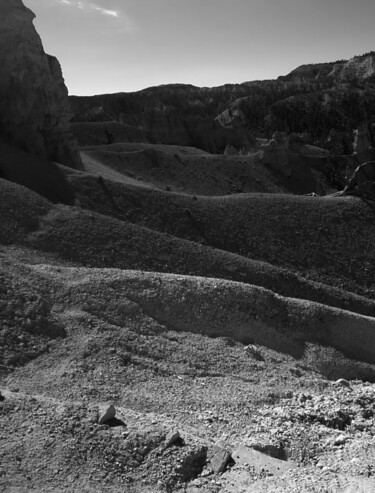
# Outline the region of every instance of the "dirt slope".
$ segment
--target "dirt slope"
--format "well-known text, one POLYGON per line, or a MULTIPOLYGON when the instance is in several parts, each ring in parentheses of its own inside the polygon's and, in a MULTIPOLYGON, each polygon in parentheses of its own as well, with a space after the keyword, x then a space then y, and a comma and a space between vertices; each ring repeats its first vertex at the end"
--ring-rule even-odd
POLYGON ((1 179, 0 189, 4 198, 1 220, 2 230, 5 234, 1 239, 2 244, 16 243, 22 248, 33 248, 35 259, 24 253, 25 261, 34 263, 45 262, 45 255, 54 256, 56 262, 64 263, 68 262, 93 267, 111 267, 196 275, 234 280, 265 287, 285 296, 307 299, 371 316, 375 316, 375 301, 326 285, 305 279, 287 270, 276 267, 266 263, 245 258, 235 254, 176 237, 134 224, 76 208, 50 204, 37 195, 1 179), (30 216, 23 215, 25 208, 30 216), (23 220, 18 222, 17 217, 23 220))
POLYGON ((240 194, 216 197, 199 197, 129 186, 113 181, 102 182, 98 177, 67 171, 69 180, 83 207, 100 213, 122 219, 182 238, 194 241, 238 254, 244 257, 267 262, 296 271, 304 276, 371 297, 375 296, 373 285, 375 263, 373 246, 375 238, 374 204, 354 197, 312 197, 271 194, 240 194))
POLYGON ((234 156, 214 155, 202 152, 190 153, 182 147, 174 146, 176 152, 172 154, 171 149, 165 150, 170 146, 146 145, 138 145, 134 150, 128 151, 126 146, 116 144, 108 146, 100 146, 92 148, 84 148, 82 155, 86 171, 105 175, 107 168, 131 178, 138 180, 138 184, 142 183, 151 184, 160 189, 186 193, 194 195, 224 195, 233 193, 262 192, 282 193, 288 190, 277 175, 265 167, 256 156, 234 156), (102 172, 98 166, 94 168, 90 164, 93 160, 102 164, 102 172))
MULTIPOLYGON (((39 491, 79 489, 83 491, 116 491, 134 492, 195 490, 198 485, 208 492, 240 491, 246 483, 249 491, 280 491, 280 487, 303 486, 314 473, 322 488, 329 484, 373 487, 373 480, 364 475, 372 471, 373 443, 364 440, 374 427, 370 411, 375 398, 373 386, 354 382, 350 388, 336 386, 322 379, 315 370, 330 372, 330 377, 360 375, 370 378, 374 373, 373 365, 351 361, 338 351, 334 352, 315 342, 328 342, 360 349, 368 334, 372 337, 375 320, 311 303, 278 297, 263 289, 220 280, 107 269, 67 268, 45 265, 29 266, 2 256, 1 270, 6 289, 1 298, 6 315, 2 346, 6 351, 3 361, 18 367, 3 383, 3 400, 0 404, 0 433, 8 438, 0 443, 0 484, 4 491, 39 491), (299 462, 301 468, 287 472, 276 481, 239 464, 223 476, 214 475, 207 459, 218 444, 233 453, 239 445, 278 448, 281 442, 285 460, 299 462), (118 422, 116 426, 98 425, 98 417, 111 401, 116 403, 118 422), (166 436, 177 427, 183 440, 166 449, 166 436), (343 444, 345 455, 338 458, 335 440, 343 444), (318 464, 329 468, 323 476, 313 468, 318 464), (361 454, 364 458, 360 464, 351 460, 361 454), (247 346, 237 340, 248 343, 250 336, 254 344, 247 346), (260 343, 274 346, 278 351, 271 350, 260 343), (27 353, 29 362, 26 366, 22 359, 27 353), (239 473, 246 474, 245 483, 239 473)), ((368 344, 368 359, 374 359, 374 353, 368 344)))
MULTIPOLYGON (((306 301, 280 297, 267 290, 258 287, 214 279, 178 276, 167 274, 146 273, 142 271, 80 270, 56 268, 52 270, 52 276, 57 274, 59 284, 65 277, 69 280, 66 292, 54 298, 58 304, 67 297, 74 300, 75 306, 88 303, 92 307, 86 310, 96 316, 103 316, 107 321, 116 325, 122 325, 122 314, 127 313, 129 302, 139 305, 143 313, 174 330, 195 332, 214 337, 230 337, 243 343, 254 343, 269 347, 280 352, 288 352, 299 358, 303 355, 305 342, 312 342, 336 348, 351 357, 375 364, 375 353, 373 349, 372 339, 375 335, 375 321, 370 317, 365 317, 306 301)), ((136 313, 137 309, 133 306, 129 311, 136 313)), ((49 267, 45 270, 49 275, 49 267)))
MULTIPOLYGON (((7 492, 66 491, 146 493, 184 491, 188 493, 235 493, 245 491, 371 491, 375 488, 373 459, 375 455, 374 430, 375 376, 375 308, 373 278, 373 205, 360 200, 254 193, 208 196, 193 193, 198 182, 203 194, 215 190, 209 179, 200 174, 204 158, 211 174, 219 163, 189 148, 179 165, 180 149, 147 146, 141 148, 119 145, 111 149, 121 162, 118 167, 106 149, 86 150, 88 173, 58 167, 75 198, 75 205, 55 204, 22 186, 0 178, 0 490, 7 492), (183 193, 166 191, 160 171, 164 169, 175 189, 187 183, 183 193), (113 420, 101 425, 100 418, 111 403, 118 412, 113 420), (237 455, 256 453, 265 467, 237 455), (184 166, 192 171, 191 181, 179 176, 184 166), (148 164, 156 154, 160 164, 156 171, 148 164), (228 463, 221 464, 222 457, 232 457, 228 463)), ((225 178, 239 171, 230 165, 219 175, 215 193, 227 193, 225 178)))

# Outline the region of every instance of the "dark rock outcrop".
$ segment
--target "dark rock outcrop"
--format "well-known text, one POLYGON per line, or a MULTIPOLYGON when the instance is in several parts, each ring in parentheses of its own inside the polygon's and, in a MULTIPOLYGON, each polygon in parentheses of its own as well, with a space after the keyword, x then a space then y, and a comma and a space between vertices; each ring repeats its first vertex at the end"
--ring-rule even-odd
POLYGON ((252 147, 252 136, 270 138, 276 131, 290 133, 309 133, 314 144, 326 148, 336 154, 351 154, 353 150, 354 130, 365 126, 371 130, 375 119, 375 53, 369 53, 352 59, 328 63, 303 65, 276 80, 256 81, 210 88, 201 88, 189 85, 175 84, 153 87, 136 92, 86 97, 74 97, 70 99, 74 113, 74 121, 115 121, 142 128, 149 142, 195 146, 210 152, 224 152, 228 144, 238 150, 243 147, 252 147), (331 128, 336 134, 337 138, 332 139, 331 128))
POLYGON ((327 161, 327 155, 325 155, 324 150, 310 145, 306 145, 304 141, 307 137, 292 134, 289 136, 279 132, 275 132, 271 140, 263 144, 261 147, 262 156, 260 162, 272 169, 280 177, 280 181, 287 183, 290 190, 294 193, 301 194, 316 193, 319 195, 325 195, 324 187, 320 183, 318 172, 322 172, 327 161))
POLYGON ((250 146, 255 144, 255 140, 250 133, 241 123, 235 119, 228 121, 223 121, 217 118, 196 116, 181 117, 176 110, 171 109, 169 110, 156 110, 148 112, 144 117, 143 128, 148 138, 149 142, 197 147, 213 154, 224 153, 226 146, 230 145, 236 148, 241 148, 250 146))
POLYGON ((33 24, 34 14, 22 4, 22 0, 9 0, 0 2, 0 59, 1 63, 0 80, 0 141, 32 154, 73 167, 80 167, 80 158, 69 130, 70 111, 67 91, 59 63, 56 58, 45 54, 41 40, 33 24))
POLYGON ((44 197, 54 203, 60 202, 66 204, 73 205, 75 201, 75 194, 64 174, 57 164, 46 159, 20 150, 0 142, 0 178, 22 185, 44 197))

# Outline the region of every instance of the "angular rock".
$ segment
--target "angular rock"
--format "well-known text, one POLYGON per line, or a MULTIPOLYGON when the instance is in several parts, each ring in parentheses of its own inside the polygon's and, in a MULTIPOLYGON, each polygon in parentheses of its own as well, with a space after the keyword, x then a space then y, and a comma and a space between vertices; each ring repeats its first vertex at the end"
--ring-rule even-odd
POLYGON ((110 405, 105 411, 105 412, 101 414, 99 420, 99 424, 104 424, 114 418, 116 414, 116 410, 114 406, 115 405, 110 405))
POLYGON ((209 452, 208 456, 209 464, 212 470, 217 473, 220 473, 224 471, 231 457, 230 453, 229 451, 215 445, 212 450, 209 452))
POLYGON ((232 457, 236 464, 244 465, 246 464, 252 467, 256 473, 260 473, 267 472, 268 474, 276 476, 284 473, 288 470, 296 468, 298 466, 293 462, 289 461, 285 461, 271 457, 248 447, 242 445, 232 453, 232 457))
POLYGON ((165 449, 172 445, 173 444, 180 438, 180 434, 178 430, 171 430, 167 435, 165 439, 164 449, 165 447, 165 449))

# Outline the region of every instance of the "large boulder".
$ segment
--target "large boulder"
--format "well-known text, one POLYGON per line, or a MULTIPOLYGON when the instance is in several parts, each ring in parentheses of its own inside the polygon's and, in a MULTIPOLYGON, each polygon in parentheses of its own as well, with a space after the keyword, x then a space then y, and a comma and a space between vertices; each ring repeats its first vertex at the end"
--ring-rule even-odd
POLYGON ((80 167, 80 158, 69 130, 70 113, 68 99, 68 94, 57 59, 45 53, 39 36, 33 24, 34 14, 22 4, 22 0, 1 0, 0 5, 0 59, 1 63, 0 80, 0 140, 21 150, 73 167, 80 167))

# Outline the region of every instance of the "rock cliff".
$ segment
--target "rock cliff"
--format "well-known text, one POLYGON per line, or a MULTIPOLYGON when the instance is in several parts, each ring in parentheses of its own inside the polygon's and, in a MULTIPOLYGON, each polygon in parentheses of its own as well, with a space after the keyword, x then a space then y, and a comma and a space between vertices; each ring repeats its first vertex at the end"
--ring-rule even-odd
POLYGON ((155 143, 172 144, 197 147, 213 154, 222 154, 228 144, 238 149, 248 147, 255 144, 255 139, 236 117, 226 121, 222 118, 203 117, 196 115, 181 117, 175 109, 164 110, 155 110, 145 112, 143 119, 143 128, 149 142, 155 143))
POLYGON ((189 85, 175 84, 153 87, 136 92, 86 97, 70 97, 75 122, 117 121, 123 124, 135 126, 143 131, 143 141, 158 143, 196 146, 212 153, 224 152, 228 145, 236 149, 253 147, 253 137, 271 138, 275 131, 290 133, 309 133, 315 145, 332 150, 331 130, 341 136, 334 150, 341 154, 349 154, 353 152, 354 131, 364 126, 370 129, 370 142, 373 143, 373 125, 375 121, 375 53, 371 52, 351 59, 327 63, 303 65, 276 80, 256 81, 210 88, 201 88, 189 85))
POLYGON ((350 81, 359 81, 359 82, 372 80, 373 82, 375 79, 375 53, 372 52, 361 57, 356 57, 350 60, 346 63, 343 66, 339 76, 343 82, 350 81))
POLYGON ((34 14, 22 4, 22 0, 7 0, 0 2, 0 58, 1 62, 0 81, 0 140, 21 150, 73 167, 80 167, 80 159, 69 129, 70 112, 67 91, 57 59, 45 53, 39 36, 33 24, 34 14))
POLYGON ((375 74, 375 52, 370 52, 363 55, 354 57, 349 60, 342 60, 329 63, 311 64, 301 65, 285 76, 278 77, 279 81, 293 81, 303 83, 309 81, 338 83, 353 82, 361 83, 374 80, 375 74))

